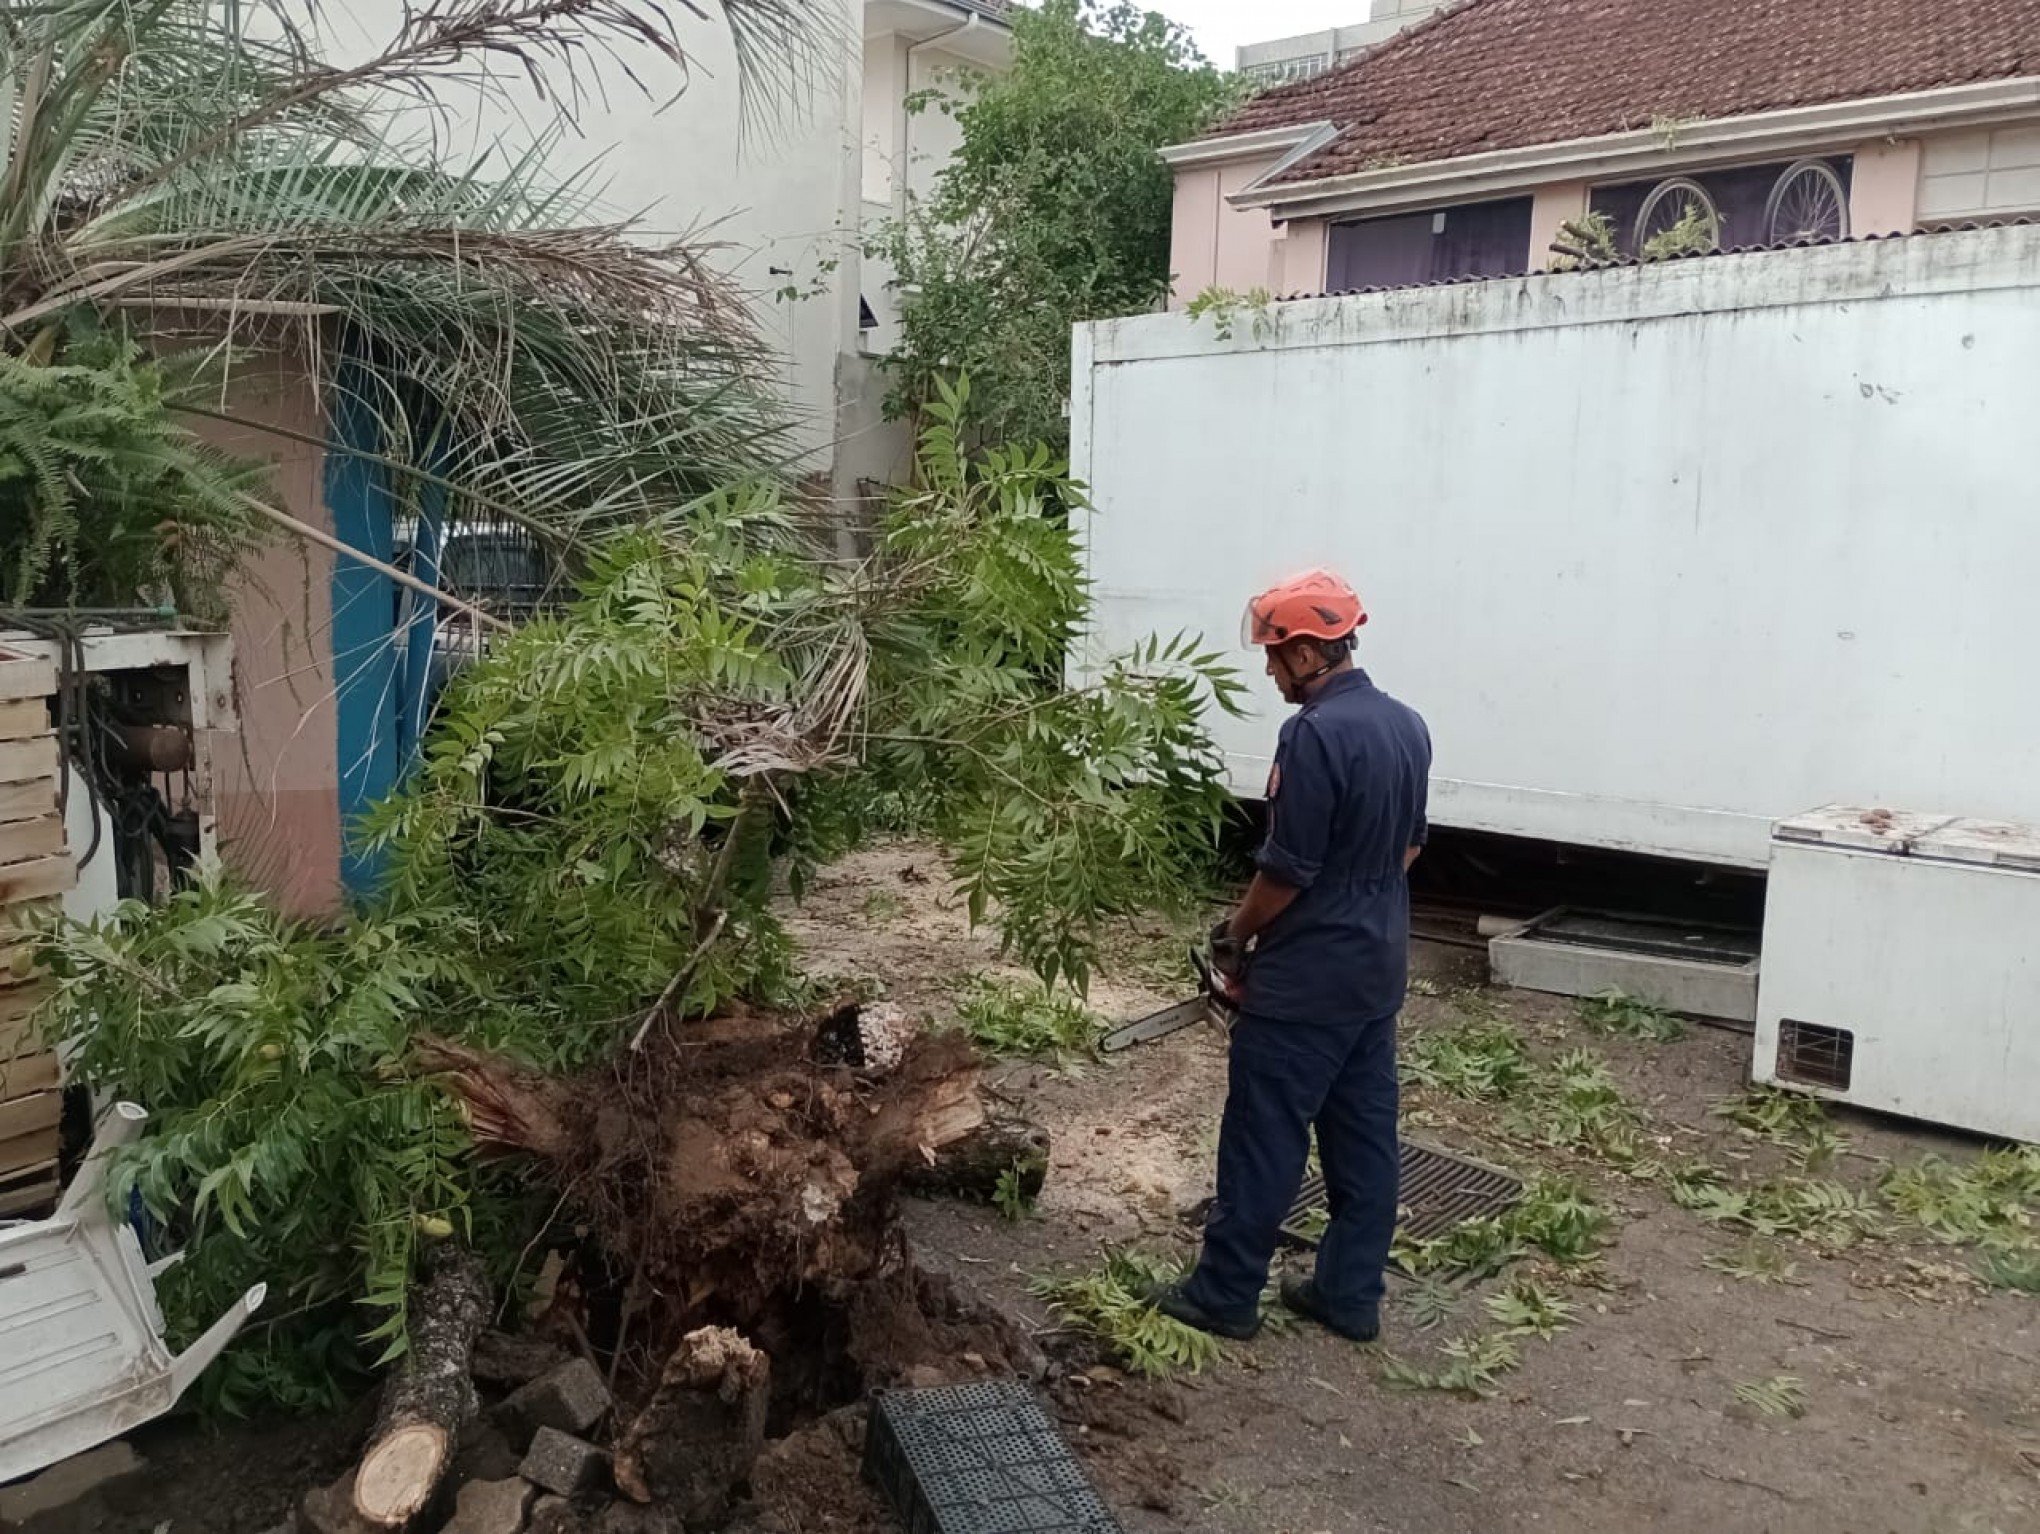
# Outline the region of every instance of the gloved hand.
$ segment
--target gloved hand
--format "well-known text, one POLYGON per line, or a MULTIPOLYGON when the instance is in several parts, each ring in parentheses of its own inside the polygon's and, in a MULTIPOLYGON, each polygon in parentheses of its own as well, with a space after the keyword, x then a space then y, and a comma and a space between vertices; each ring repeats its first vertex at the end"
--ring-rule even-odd
POLYGON ((1236 998, 1246 963, 1245 944, 1230 934, 1229 919, 1222 919, 1214 925, 1209 934, 1210 955, 1215 978, 1225 985, 1229 998, 1236 998))

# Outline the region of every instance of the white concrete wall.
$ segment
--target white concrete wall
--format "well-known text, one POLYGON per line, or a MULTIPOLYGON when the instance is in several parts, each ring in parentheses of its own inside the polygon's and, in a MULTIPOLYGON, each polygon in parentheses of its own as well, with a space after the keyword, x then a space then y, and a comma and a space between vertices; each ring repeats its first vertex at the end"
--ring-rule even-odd
MULTIPOLYGON (((862 95, 861 0, 817 0, 835 35, 817 49, 808 75, 746 119, 733 46, 717 10, 698 20, 675 8, 677 31, 694 62, 684 76, 640 48, 626 56, 650 89, 633 86, 618 63, 590 56, 574 127, 549 156, 562 172, 589 165, 600 191, 592 216, 640 217, 647 240, 697 234, 722 244, 715 258, 754 295, 761 320, 783 352, 785 385, 803 418, 801 441, 823 463, 834 432, 836 359, 854 347, 862 95), (774 297, 785 286, 816 296, 774 297)), ((455 110, 435 125, 456 160, 497 163, 526 151, 553 122, 553 110, 500 64, 505 100, 455 110)), ((404 0, 357 0, 325 11, 324 23, 342 57, 359 57, 403 22, 404 0)))
MULTIPOLYGON (((1100 606, 1085 658, 1153 632, 1191 631, 1231 646, 1246 596, 1298 568, 1330 564, 1354 580, 1374 617, 1361 634, 1361 663, 1428 716, 1436 742, 1433 814, 1438 823, 1705 860, 1762 864, 1771 819, 1833 801, 2040 820, 2039 519, 2031 515, 2030 428, 2040 406, 2040 227, 2019 227, 1278 305, 1271 338, 1238 324, 1230 342, 1177 313, 1080 327, 1073 402, 1073 455, 1097 507, 1084 529, 1100 606)), ((1218 726, 1238 791, 1258 793, 1282 709, 1245 653, 1255 713, 1218 726)))
MULTIPOLYGON (((1011 64, 1011 34, 980 19, 916 15, 894 6, 868 13, 870 31, 865 39, 861 154, 861 217, 868 232, 933 196, 940 174, 961 146, 963 132, 953 109, 967 101, 976 81, 1011 64), (906 108, 909 98, 938 96, 911 112, 906 108), (911 31, 879 31, 885 26, 909 26, 911 31)), ((911 473, 913 443, 906 425, 884 419, 884 401, 890 382, 878 362, 901 342, 901 301, 894 269, 882 256, 863 256, 858 286, 877 324, 858 333, 856 347, 839 362, 835 490, 840 502, 853 500, 864 482, 902 483, 911 473)))

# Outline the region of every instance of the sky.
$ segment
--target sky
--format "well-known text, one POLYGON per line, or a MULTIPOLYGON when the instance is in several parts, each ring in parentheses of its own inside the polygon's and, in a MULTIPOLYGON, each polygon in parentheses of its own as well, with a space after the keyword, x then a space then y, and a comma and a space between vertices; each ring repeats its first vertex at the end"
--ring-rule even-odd
POLYGON ((1146 0, 1147 4, 1192 30, 1202 51, 1214 64, 1231 69, 1237 45, 1272 40, 1335 26, 1351 25, 1368 19, 1368 0, 1146 0))

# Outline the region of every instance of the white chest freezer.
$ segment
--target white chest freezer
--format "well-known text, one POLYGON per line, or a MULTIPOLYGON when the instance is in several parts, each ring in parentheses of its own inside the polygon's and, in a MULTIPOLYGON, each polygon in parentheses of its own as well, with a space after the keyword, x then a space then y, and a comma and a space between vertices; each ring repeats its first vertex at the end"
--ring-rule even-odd
POLYGON ((1831 807, 1781 822, 1774 828, 1764 923, 1753 1068, 1755 1080, 1981 1133, 2040 1142, 2040 827, 1951 816, 1831 807))

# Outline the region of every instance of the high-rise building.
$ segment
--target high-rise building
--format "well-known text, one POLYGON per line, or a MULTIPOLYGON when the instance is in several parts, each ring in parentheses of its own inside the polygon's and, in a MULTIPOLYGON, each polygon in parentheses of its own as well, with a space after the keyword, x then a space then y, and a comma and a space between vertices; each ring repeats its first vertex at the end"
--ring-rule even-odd
POLYGON ((1236 70, 1264 86, 1285 83, 1321 74, 1402 31, 1442 8, 1449 0, 1374 0, 1367 20, 1358 24, 1242 46, 1236 50, 1236 70))

